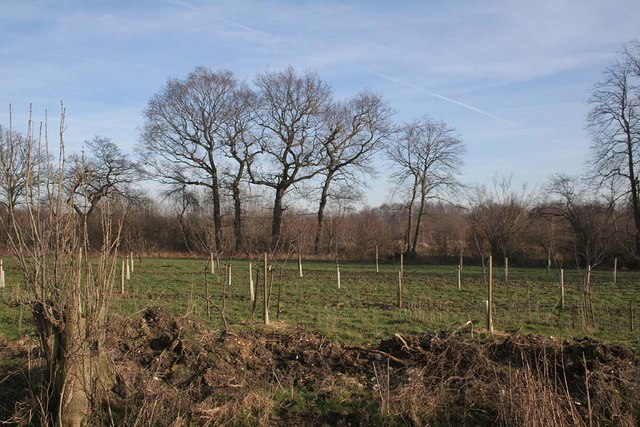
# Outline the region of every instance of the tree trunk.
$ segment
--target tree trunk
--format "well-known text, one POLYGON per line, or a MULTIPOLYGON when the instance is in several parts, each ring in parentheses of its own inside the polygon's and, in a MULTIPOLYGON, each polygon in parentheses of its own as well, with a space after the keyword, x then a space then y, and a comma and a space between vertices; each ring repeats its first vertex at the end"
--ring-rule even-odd
POLYGON ((408 211, 407 226, 405 236, 405 251, 409 251, 410 247, 412 231, 413 210, 413 206, 415 202, 417 190, 417 176, 414 180, 413 189, 412 187, 411 196, 408 205, 408 211))
POLYGON ((426 204, 426 190, 425 185, 423 182, 421 194, 420 204, 417 216, 416 221, 414 236, 409 252, 414 256, 417 252, 417 247, 419 240, 421 229, 422 222, 422 218, 424 215, 426 204))
POLYGON ((314 244, 314 251, 317 255, 319 252, 321 235, 323 228, 324 211, 326 204, 328 200, 329 188, 334 175, 331 173, 329 173, 326 178, 323 184, 322 189, 317 216, 317 226, 314 244))
POLYGON ((214 166, 212 169, 212 184, 213 208, 213 213, 215 240, 215 246, 216 252, 222 252, 222 236, 221 205, 220 194, 219 181, 217 173, 217 170, 214 166))
POLYGON ((241 179, 244 173, 244 165, 241 164, 234 180, 232 189, 233 193, 234 207, 234 227, 235 247, 235 251, 238 252, 241 250, 243 242, 242 223, 242 204, 240 187, 241 179))
POLYGON ((635 161, 634 157, 632 136, 627 131, 627 152, 629 173, 629 177, 631 193, 633 214, 635 229, 634 238, 636 257, 640 257, 640 201, 638 195, 638 182, 635 173, 635 161))
POLYGON ((90 364, 90 354, 86 338, 86 324, 79 307, 78 297, 73 297, 74 302, 70 307, 66 321, 64 334, 62 334, 61 349, 59 353, 63 358, 59 360, 61 375, 57 378, 61 380, 55 384, 55 390, 58 394, 59 399, 60 417, 58 425, 63 426, 79 427, 83 425, 90 413, 91 377, 90 364))
POLYGON ((48 376, 45 380, 48 384, 44 388, 47 392, 49 422, 57 426, 65 426, 79 427, 85 425, 90 412, 90 399, 93 374, 99 372, 91 370, 91 357, 87 338, 86 322, 81 311, 80 298, 77 294, 71 297, 64 314, 63 327, 54 324, 43 314, 45 309, 40 305, 35 306, 34 317, 39 333, 46 360, 48 376))
POLYGON ((276 247, 280 241, 282 220, 284 209, 283 205, 286 188, 282 187, 278 187, 276 190, 273 211, 272 230, 271 237, 271 241, 272 249, 276 248, 276 247))

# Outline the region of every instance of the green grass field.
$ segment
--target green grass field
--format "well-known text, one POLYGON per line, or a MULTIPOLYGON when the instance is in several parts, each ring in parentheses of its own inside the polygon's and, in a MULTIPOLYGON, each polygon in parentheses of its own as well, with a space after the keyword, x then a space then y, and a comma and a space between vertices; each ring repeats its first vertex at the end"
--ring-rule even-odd
MULTIPOLYGON (((336 269, 333 263, 304 261, 304 278, 299 278, 296 260, 275 266, 270 308, 270 320, 304 325, 348 345, 366 345, 375 343, 396 333, 408 334, 422 332, 453 331, 471 319, 476 328, 486 328, 485 311, 486 289, 480 267, 470 266, 462 270, 462 290, 457 289, 456 266, 405 265, 405 282, 403 292, 404 309, 396 308, 397 266, 382 263, 378 274, 373 264, 355 263, 340 264, 341 288, 337 289, 336 269), (280 314, 276 313, 280 292, 280 314)), ((640 332, 631 330, 632 315, 640 312, 637 289, 640 284, 640 272, 619 272, 616 286, 612 282, 612 271, 592 271, 592 300, 595 328, 584 326, 581 313, 582 299, 581 292, 582 276, 575 270, 565 270, 565 310, 559 310, 560 286, 558 272, 554 270, 509 268, 509 283, 504 280, 504 268, 494 268, 494 326, 496 331, 528 333, 557 337, 579 337, 587 335, 609 343, 620 343, 640 351, 640 332)), ((112 312, 134 317, 150 306, 166 306, 178 315, 190 316, 216 329, 222 328, 221 318, 214 308, 207 317, 205 299, 205 274, 209 261, 202 259, 145 259, 142 268, 137 263, 130 280, 126 282, 126 294, 120 295, 119 275, 114 286, 112 312)), ((232 261, 232 284, 226 291, 224 312, 232 330, 242 328, 261 322, 261 289, 254 316, 249 298, 248 260, 232 261)), ((29 312, 3 304, 0 308, 0 333, 9 339, 14 339, 31 331, 29 312)), ((212 302, 223 305, 224 262, 215 274, 208 277, 212 302)), ((18 270, 8 261, 7 266, 7 287, 1 291, 4 301, 10 300, 12 289, 20 282, 18 270)), ((254 262, 254 278, 258 262, 254 262)))

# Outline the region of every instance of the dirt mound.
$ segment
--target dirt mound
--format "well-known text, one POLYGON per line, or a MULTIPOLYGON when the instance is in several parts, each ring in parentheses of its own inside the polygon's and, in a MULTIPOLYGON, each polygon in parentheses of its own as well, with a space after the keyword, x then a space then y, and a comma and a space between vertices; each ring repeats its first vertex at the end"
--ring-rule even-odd
MULTIPOLYGON (((106 345, 116 384, 107 394, 102 408, 97 408, 94 424, 135 425, 426 425, 588 425, 590 421, 602 425, 637 425, 640 420, 640 359, 624 347, 606 345, 589 339, 562 341, 525 336, 469 340, 450 334, 403 336, 398 334, 373 348, 346 347, 300 327, 278 324, 266 329, 254 324, 239 328, 237 333, 223 334, 205 329, 189 319, 177 317, 162 308, 149 308, 137 320, 113 315, 110 319, 106 345)), ((10 372, 3 365, 0 390, 3 395, 9 384, 25 387, 25 376, 16 369, 10 372)), ((30 347, 24 344, 0 342, 0 354, 24 360, 30 347)), ((9 420, 15 407, 14 403, 1 406, 3 420, 9 420)), ((17 396, 12 402, 20 402, 24 396, 17 396)))

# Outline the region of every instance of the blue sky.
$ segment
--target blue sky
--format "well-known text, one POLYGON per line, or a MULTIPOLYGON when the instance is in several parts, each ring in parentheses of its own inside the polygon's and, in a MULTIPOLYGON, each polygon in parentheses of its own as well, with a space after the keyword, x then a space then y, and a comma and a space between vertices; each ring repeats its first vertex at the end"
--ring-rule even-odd
MULTIPOLYGON (((584 128, 590 90, 625 42, 640 37, 640 2, 636 0, 608 1, 292 1, 198 1, 194 0, 140 1, 51 1, 1 0, 0 31, 0 124, 8 124, 8 104, 12 104, 15 128, 24 129, 30 102, 38 121, 48 109, 50 117, 56 117, 61 99, 67 108, 67 150, 79 150, 83 141, 95 135, 110 137, 126 151, 134 149, 142 122, 142 111, 150 97, 159 91, 168 78, 183 77, 196 66, 232 70, 239 78, 251 81, 257 72, 291 65, 300 70, 313 69, 333 87, 337 97, 347 97, 367 88, 383 94, 395 111, 395 120, 399 122, 427 115, 443 120, 457 129, 467 147, 462 182, 491 185, 494 174, 513 175, 515 183, 543 184, 552 172, 580 173, 589 155, 589 140, 584 128)), ((387 200, 389 186, 383 171, 367 197, 372 206, 387 200)))

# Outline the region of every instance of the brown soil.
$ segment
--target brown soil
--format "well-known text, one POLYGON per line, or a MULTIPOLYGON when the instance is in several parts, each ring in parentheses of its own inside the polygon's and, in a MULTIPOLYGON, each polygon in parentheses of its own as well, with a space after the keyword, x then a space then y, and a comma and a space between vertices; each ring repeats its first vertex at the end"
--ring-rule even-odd
MULTIPOLYGON (((223 335, 206 330, 188 319, 176 317, 164 309, 151 307, 138 320, 115 316, 110 321, 106 347, 115 377, 115 385, 96 406, 95 425, 427 425, 639 425, 640 418, 640 359, 628 349, 587 339, 563 341, 527 336, 488 337, 474 340, 451 334, 407 336, 397 335, 369 349, 346 347, 300 327, 278 324, 266 329, 254 324, 239 328, 241 332, 223 335)), ((26 424, 33 419, 34 400, 27 386, 36 384, 37 359, 32 341, 7 342, 0 339, 0 401, 0 420, 26 424)))

